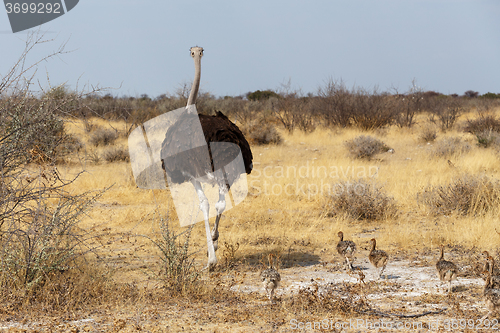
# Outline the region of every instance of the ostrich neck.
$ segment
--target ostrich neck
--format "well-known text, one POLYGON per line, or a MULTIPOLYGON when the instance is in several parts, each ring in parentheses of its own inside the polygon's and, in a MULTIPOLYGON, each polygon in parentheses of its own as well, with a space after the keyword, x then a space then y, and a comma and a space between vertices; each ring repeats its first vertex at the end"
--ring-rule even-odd
POLYGON ((372 242, 371 252, 375 251, 376 243, 377 242, 372 242))
POLYGON ((195 75, 194 79, 190 93, 188 100, 187 106, 195 104, 197 95, 198 93, 200 83, 201 71, 201 57, 197 57, 194 59, 195 65, 195 75))

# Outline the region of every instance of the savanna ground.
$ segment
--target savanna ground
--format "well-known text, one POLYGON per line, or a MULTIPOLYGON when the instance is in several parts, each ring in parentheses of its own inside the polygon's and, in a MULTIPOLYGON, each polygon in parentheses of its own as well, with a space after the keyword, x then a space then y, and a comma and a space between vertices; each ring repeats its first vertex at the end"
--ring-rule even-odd
MULTIPOLYGON (((129 162, 106 162, 95 158, 111 147, 127 147, 126 138, 122 136, 103 148, 90 145, 89 122, 73 120, 66 123, 67 131, 82 140, 87 150, 70 156, 56 168, 64 179, 85 170, 68 189, 72 193, 108 188, 78 226, 91 234, 92 255, 88 255, 83 265, 91 271, 78 276, 58 277, 68 280, 66 288, 97 288, 90 293, 76 292, 73 297, 99 297, 101 301, 73 300, 92 305, 79 307, 61 296, 61 305, 53 300, 21 306, 14 301, 4 305, 1 317, 3 329, 34 331, 213 331, 221 332, 288 331, 300 323, 317 322, 326 319, 341 323, 352 319, 421 322, 429 329, 430 321, 440 319, 443 331, 445 319, 478 319, 487 312, 481 300, 482 282, 476 266, 482 260, 478 254, 485 249, 496 255, 497 244, 500 240, 497 209, 474 215, 434 214, 418 198, 425 189, 449 183, 465 175, 483 175, 498 179, 500 170, 498 150, 477 146, 477 137, 457 129, 437 134, 437 139, 427 143, 420 137, 430 124, 423 114, 411 129, 394 127, 362 132, 356 129, 317 129, 311 133, 280 131, 283 141, 281 145, 253 146, 254 170, 248 177, 249 195, 240 205, 224 213, 221 221, 218 257, 220 266, 212 273, 203 272, 198 282, 182 286, 188 289, 173 293, 164 288, 162 255, 152 240, 159 240, 162 220, 176 233, 184 231, 178 226, 169 190, 146 190, 137 188, 129 162), (384 186, 378 190, 392 197, 396 206, 395 212, 372 220, 358 220, 349 215, 332 212, 329 200, 332 185, 348 180, 353 182, 361 180, 384 186), (270 304, 258 279, 263 257, 270 253, 279 255, 282 285, 277 289, 277 304, 270 304), (440 243, 447 245, 445 258, 452 259, 462 270, 451 294, 447 295, 437 278, 434 267, 440 243), (370 159, 355 159, 344 143, 362 134, 378 138, 395 151, 379 153, 370 159), (356 269, 352 274, 345 274, 335 248, 339 229, 358 245, 356 269), (368 240, 377 237, 378 246, 389 253, 391 261, 385 273, 388 278, 379 280, 367 260, 368 240), (436 151, 447 137, 459 137, 467 148, 441 157, 436 151), (440 312, 419 318, 402 318, 383 314, 417 315, 428 311, 440 312), (95 275, 105 275, 104 286, 90 281, 95 275)), ((189 252, 194 252, 196 271, 206 264, 205 232, 202 222, 192 229, 189 252)), ((95 128, 125 130, 125 123, 94 118, 90 122, 95 128)), ((48 284, 46 293, 64 293, 58 282, 53 291, 48 284)))
POLYGON ((198 111, 210 114, 219 109, 237 123, 251 143, 254 169, 247 179, 249 193, 243 202, 222 214, 217 267, 214 272, 201 271, 206 263, 206 238, 203 222, 191 228, 180 228, 169 190, 149 190, 138 188, 129 161, 127 139, 129 133, 143 122, 186 104, 188 89, 180 89, 175 96, 128 98, 69 92, 62 86, 33 94, 25 81, 31 68, 23 67, 27 52, 42 40, 27 42, 27 51, 0 83, 0 285, 0 329, 4 331, 37 332, 183 332, 367 331, 366 325, 381 331, 487 331, 492 322, 478 321, 487 311, 482 298, 484 249, 498 259, 500 196, 500 95, 489 93, 481 96, 470 90, 460 97, 422 91, 414 84, 405 94, 369 92, 360 88, 349 90, 340 82, 329 82, 314 95, 305 96, 284 86, 281 91, 258 91, 242 97, 217 98, 203 93, 197 101, 198 111), (276 291, 276 303, 269 302, 258 277, 270 253, 277 255, 282 284, 276 291), (450 294, 437 278, 435 267, 440 245, 445 245, 445 258, 456 262, 460 273, 450 294), (336 247, 340 230, 358 246, 353 272, 344 272, 336 247), (374 238, 391 259, 381 280, 367 260, 369 239, 374 238))

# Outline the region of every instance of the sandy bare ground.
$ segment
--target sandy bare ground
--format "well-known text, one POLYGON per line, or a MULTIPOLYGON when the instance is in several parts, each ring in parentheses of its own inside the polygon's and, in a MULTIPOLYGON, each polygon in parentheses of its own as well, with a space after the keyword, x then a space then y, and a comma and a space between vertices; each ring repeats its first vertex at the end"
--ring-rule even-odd
MULTIPOLYGON (((162 305, 127 305, 96 310, 93 314, 80 318, 73 316, 39 320, 30 317, 17 322, 14 315, 0 323, 0 330, 16 332, 133 332, 190 332, 194 331, 223 332, 321 332, 330 331, 361 332, 368 331, 367 325, 372 325, 373 331, 479 331, 494 331, 485 328, 486 323, 478 321, 487 311, 481 296, 484 282, 475 272, 475 266, 483 259, 474 251, 456 248, 446 253, 445 258, 454 261, 460 268, 459 278, 453 282, 453 292, 448 296, 446 284, 439 281, 436 271, 437 249, 393 254, 381 280, 367 258, 368 251, 363 249, 357 254, 354 272, 347 272, 343 269, 340 256, 330 253, 314 256, 317 260, 296 262, 288 268, 280 268, 282 283, 276 292, 277 302, 273 305, 268 300, 259 279, 259 270, 254 266, 242 266, 237 269, 217 273, 218 278, 229 285, 237 299, 223 303, 218 303, 191 305, 187 302, 167 301, 162 305), (370 313, 358 313, 351 316, 325 315, 321 322, 311 322, 306 315, 287 315, 276 321, 268 320, 263 322, 251 317, 257 310, 267 309, 277 315, 284 311, 290 299, 297 297, 302 289, 320 295, 329 292, 330 296, 348 299, 354 301, 363 298, 370 308, 370 313), (357 286, 356 294, 350 294, 348 286, 357 286), (381 321, 390 326, 379 330, 381 321), (413 324, 417 329, 410 328, 413 324)), ((129 256, 124 254, 108 257, 117 267, 126 270, 136 269, 145 263, 145 258, 131 251, 129 256)))

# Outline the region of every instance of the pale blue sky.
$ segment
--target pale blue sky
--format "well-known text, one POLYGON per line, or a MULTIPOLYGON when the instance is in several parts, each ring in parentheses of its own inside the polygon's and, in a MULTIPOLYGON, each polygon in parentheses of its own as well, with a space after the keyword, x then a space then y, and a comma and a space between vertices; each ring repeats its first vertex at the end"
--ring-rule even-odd
MULTIPOLYGON (((393 0, 341 1, 327 0, 303 1, 193 1, 81 0, 73 10, 61 17, 42 26, 41 30, 57 41, 41 47, 31 54, 31 60, 40 59, 68 39, 67 49, 75 51, 40 65, 38 76, 45 85, 47 72, 52 85, 65 83, 74 88, 75 83, 117 88, 109 92, 115 96, 147 94, 154 97, 164 93, 174 93, 179 86, 192 80, 194 68, 189 52, 191 46, 199 45, 205 49, 202 65, 202 89, 217 96, 245 94, 250 91, 276 88, 291 79, 292 87, 313 93, 330 78, 341 79, 350 87, 354 85, 370 89, 377 85, 382 92, 393 87, 406 91, 414 78, 424 90, 463 94, 467 90, 500 93, 500 1, 462 0, 393 0)), ((0 74, 4 75, 23 50, 26 33, 12 34, 5 9, 0 9, 0 74)))

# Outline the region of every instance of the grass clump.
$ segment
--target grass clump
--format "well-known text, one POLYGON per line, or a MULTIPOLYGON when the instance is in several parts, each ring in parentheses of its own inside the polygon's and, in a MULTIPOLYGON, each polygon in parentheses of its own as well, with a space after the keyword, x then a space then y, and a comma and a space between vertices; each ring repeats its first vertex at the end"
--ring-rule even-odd
POLYGON ((114 162, 123 161, 127 162, 130 161, 129 150, 123 147, 108 147, 102 154, 102 158, 108 162, 110 163, 114 162))
POLYGON ((421 140, 428 143, 429 142, 434 142, 437 137, 437 133, 435 129, 431 127, 425 127, 421 133, 419 137, 421 140))
POLYGON ((116 131, 107 129, 99 129, 94 131, 91 135, 89 140, 90 144, 96 146, 94 147, 101 146, 105 146, 110 145, 114 143, 118 137, 118 135, 116 131))
POLYGON ((261 145, 274 144, 278 144, 282 143, 282 137, 276 129, 274 125, 268 122, 262 121, 254 121, 242 127, 241 129, 245 137, 249 142, 250 144, 261 145))
POLYGON ((434 150, 432 151, 432 155, 439 157, 449 157, 456 154, 462 154, 467 152, 472 148, 469 144, 465 142, 459 137, 446 137, 439 141, 435 146, 434 150))
POLYGON ((438 215, 455 213, 459 215, 471 215, 482 214, 495 209, 500 205, 500 181, 485 176, 471 175, 463 175, 448 184, 426 188, 424 191, 418 194, 419 201, 428 207, 434 215, 438 215))
POLYGON ((371 136, 363 135, 359 136, 346 142, 345 145, 353 158, 362 159, 371 159, 375 155, 379 153, 386 152, 391 149, 383 142, 371 136))
POLYGON ((397 207, 394 199, 383 192, 382 187, 362 179, 355 181, 346 181, 333 185, 332 193, 327 202, 326 207, 328 216, 333 216, 341 213, 346 214, 355 219, 360 220, 378 220, 396 215, 397 211, 397 207))

